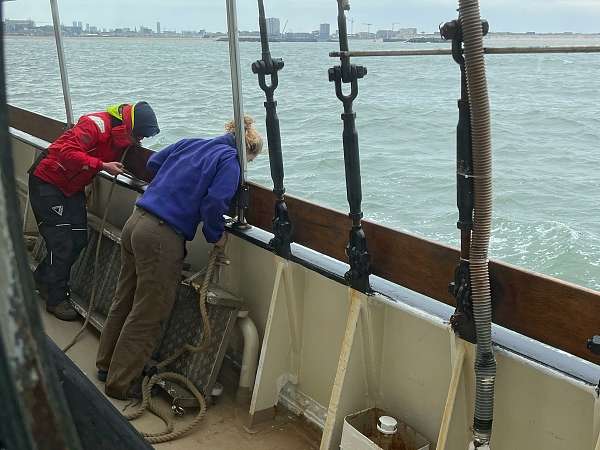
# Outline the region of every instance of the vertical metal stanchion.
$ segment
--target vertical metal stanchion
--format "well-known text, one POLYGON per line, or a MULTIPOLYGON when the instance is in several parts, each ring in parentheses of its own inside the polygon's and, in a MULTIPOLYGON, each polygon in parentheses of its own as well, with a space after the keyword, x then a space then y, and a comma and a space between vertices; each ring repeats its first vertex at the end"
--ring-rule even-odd
MULTIPOLYGON (((50 0, 53 22, 56 43, 62 87, 68 129, 74 125, 74 120, 68 76, 64 51, 58 6, 57 0, 50 0)), ((22 230, 25 232, 27 228, 27 224, 29 216, 30 203, 29 196, 27 196, 24 213, 22 230)), ((31 163, 33 165, 38 156, 35 152, 31 163)))
POLYGON ((50 0, 54 29, 57 51, 60 71, 65 108, 68 127, 72 127, 74 123, 73 111, 72 106, 70 90, 64 50, 58 5, 58 0, 50 0))
MULTIPOLYGON (((474 174, 470 107, 465 62, 463 54, 463 38, 460 20, 453 20, 440 27, 441 38, 452 41, 452 54, 454 61, 460 66, 460 87, 461 96, 458 101, 459 117, 457 128, 457 162, 456 166, 457 176, 457 205, 459 213, 457 228, 461 230, 461 243, 460 262, 455 271, 454 281, 449 286, 450 294, 455 297, 457 306, 455 312, 452 316, 450 322, 455 332, 463 339, 476 344, 476 332, 474 319, 470 275, 470 249, 473 226, 474 200, 474 174)), ((486 35, 489 29, 488 21, 482 21, 483 34, 486 35)))
POLYGON ((246 225, 245 213, 249 202, 249 193, 246 181, 247 179, 247 166, 245 140, 244 113, 242 93, 241 68, 240 68, 237 14, 236 0, 226 0, 228 29, 229 51, 233 100, 234 118, 236 125, 236 141, 241 169, 240 184, 238 195, 237 213, 238 215, 237 225, 246 225))
POLYGON ((461 79, 460 83, 461 91, 461 96, 458 101, 459 117, 457 128, 457 161, 456 165, 457 175, 457 204, 459 215, 457 226, 461 231, 461 245, 460 262, 455 271, 454 280, 450 285, 449 290, 456 300, 457 306, 455 311, 450 320, 452 327, 459 337, 472 343, 476 343, 476 334, 473 313, 470 277, 470 245, 473 222, 474 199, 473 195, 473 165, 470 108, 467 83, 462 45, 462 33, 459 20, 455 20, 445 24, 439 29, 443 38, 452 41, 452 54, 453 58, 460 68, 461 79))

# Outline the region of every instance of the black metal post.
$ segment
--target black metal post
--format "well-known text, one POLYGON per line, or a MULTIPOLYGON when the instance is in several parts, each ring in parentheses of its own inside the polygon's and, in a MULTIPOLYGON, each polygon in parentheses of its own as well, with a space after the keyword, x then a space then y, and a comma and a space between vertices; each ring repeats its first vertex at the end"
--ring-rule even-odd
MULTIPOLYGON (((358 80, 364 77, 367 73, 367 68, 350 63, 350 58, 346 56, 340 57, 341 64, 329 69, 329 81, 335 82, 336 96, 343 102, 344 112, 341 116, 344 124, 343 137, 347 198, 350 208, 350 217, 352 221, 352 226, 346 251, 349 259, 350 269, 345 276, 351 287, 362 292, 372 292, 369 281, 370 269, 370 256, 367 249, 367 244, 361 222, 363 215, 361 208, 362 196, 358 135, 355 124, 356 115, 351 107, 358 94, 358 80), (350 94, 345 95, 342 90, 342 84, 351 84, 350 94)), ((338 23, 340 52, 348 51, 348 40, 346 19, 344 11, 350 9, 348 0, 338 0, 338 23)))
MULTIPOLYGON (((450 283, 449 290, 456 300, 456 309, 451 318, 451 324, 454 330, 461 338, 476 344, 476 334, 471 294, 470 277, 470 248, 471 234, 473 227, 474 192, 471 121, 466 72, 462 46, 463 40, 460 19, 446 23, 440 29, 440 33, 443 39, 452 40, 452 54, 453 58, 460 68, 461 78, 461 96, 458 101, 459 117, 457 128, 457 203, 459 214, 457 226, 461 231, 461 247, 460 262, 455 271, 454 281, 450 283)), ((487 21, 482 21, 484 36, 489 28, 487 21)))
POLYGON ((292 224, 290 220, 284 196, 285 192, 284 183, 284 172, 279 120, 277 113, 277 103, 274 99, 274 93, 278 86, 278 73, 284 66, 283 60, 279 58, 272 58, 269 47, 265 13, 263 0, 258 0, 259 14, 259 22, 262 51, 262 59, 252 64, 252 72, 258 75, 259 84, 266 96, 266 100, 264 104, 266 111, 266 125, 271 175, 274 187, 273 191, 276 197, 275 210, 273 221, 273 229, 274 237, 270 242, 271 248, 280 256, 288 259, 291 254, 290 246, 292 235, 292 224), (266 75, 270 76, 270 85, 266 81, 266 75))

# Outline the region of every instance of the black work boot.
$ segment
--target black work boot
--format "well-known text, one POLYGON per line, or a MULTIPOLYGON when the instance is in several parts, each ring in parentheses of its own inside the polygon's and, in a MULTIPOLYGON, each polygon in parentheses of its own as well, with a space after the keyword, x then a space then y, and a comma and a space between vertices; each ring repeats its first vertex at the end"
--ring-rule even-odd
MULTIPOLYGON (((139 400, 143 400, 143 383, 144 377, 135 380, 129 388, 127 394, 129 399, 139 400)), ((152 388, 150 392, 150 396, 156 396, 160 391, 160 386, 156 383, 152 388)))
POLYGON ((106 370, 98 369, 96 378, 101 382, 106 382, 108 374, 108 371, 106 370))
POLYGON ((105 387, 105 392, 109 397, 121 400, 142 400, 142 387, 143 379, 140 377, 133 381, 125 393, 112 391, 110 387, 105 387))
POLYGON ((69 300, 65 300, 56 305, 52 306, 47 304, 46 308, 47 312, 51 313, 57 318, 64 321, 74 321, 78 319, 78 314, 71 304, 69 300))

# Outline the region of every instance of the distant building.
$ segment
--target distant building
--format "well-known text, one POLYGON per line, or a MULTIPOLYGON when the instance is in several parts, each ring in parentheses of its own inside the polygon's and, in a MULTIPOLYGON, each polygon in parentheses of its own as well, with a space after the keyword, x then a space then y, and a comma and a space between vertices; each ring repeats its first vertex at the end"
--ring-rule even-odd
POLYGON ((319 35, 319 40, 324 41, 326 41, 330 39, 330 35, 331 33, 330 28, 330 24, 326 23, 324 24, 320 24, 319 35))
POLYGON ((182 36, 189 37, 204 37, 206 33, 205 30, 193 31, 195 30, 183 30, 181 33, 182 36))
POLYGON ((132 30, 128 27, 124 28, 118 28, 114 29, 113 33, 118 36, 130 35, 132 34, 132 30))
POLYGON ((98 33, 98 28, 95 26, 90 26, 89 31, 90 33, 94 34, 98 33))
POLYGON ((81 21, 79 21, 78 20, 77 25, 78 28, 83 30, 83 26, 81 21))
POLYGON ((86 23, 85 30, 86 32, 90 32, 90 27, 89 23, 86 23))
POLYGON ((401 28, 395 32, 397 37, 406 37, 408 38, 413 37, 417 35, 417 28, 401 28))
POLYGON ((8 33, 28 33, 34 30, 36 24, 31 20, 14 20, 6 19, 4 22, 4 31, 8 33))
POLYGON ((139 31, 139 33, 145 35, 149 35, 153 34, 153 30, 144 26, 140 26, 139 31))
POLYGON ((36 27, 35 32, 34 34, 39 35, 44 35, 46 36, 55 34, 54 33, 54 29, 53 25, 46 25, 44 26, 36 27))
POLYGON ((279 37, 281 33, 280 30, 280 19, 278 18, 268 18, 266 19, 267 23, 267 33, 269 37, 279 37))
POLYGON ((376 39, 408 39, 417 36, 417 28, 402 28, 397 30, 390 30, 388 29, 378 30, 376 34, 376 39))
POLYGON ((318 34, 308 33, 296 33, 288 32, 282 37, 282 41, 287 42, 316 42, 318 34))
POLYGON ((157 34, 161 34, 161 25, 159 21, 157 21, 156 26, 156 32, 157 34))

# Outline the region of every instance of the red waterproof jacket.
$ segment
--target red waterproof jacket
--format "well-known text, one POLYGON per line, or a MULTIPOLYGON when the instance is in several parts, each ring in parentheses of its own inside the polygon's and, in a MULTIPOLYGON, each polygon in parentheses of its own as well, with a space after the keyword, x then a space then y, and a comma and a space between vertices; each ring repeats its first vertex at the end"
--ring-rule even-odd
POLYGON ((42 160, 34 171, 34 175, 46 182, 55 185, 67 196, 71 196, 80 191, 91 182, 93 178, 102 168, 102 162, 119 161, 124 150, 134 142, 131 136, 132 123, 131 116, 131 105, 124 105, 122 113, 122 121, 117 121, 118 125, 113 127, 111 124, 114 119, 108 112, 101 112, 93 113, 82 116, 74 127, 66 131, 48 147, 47 156, 42 160))

